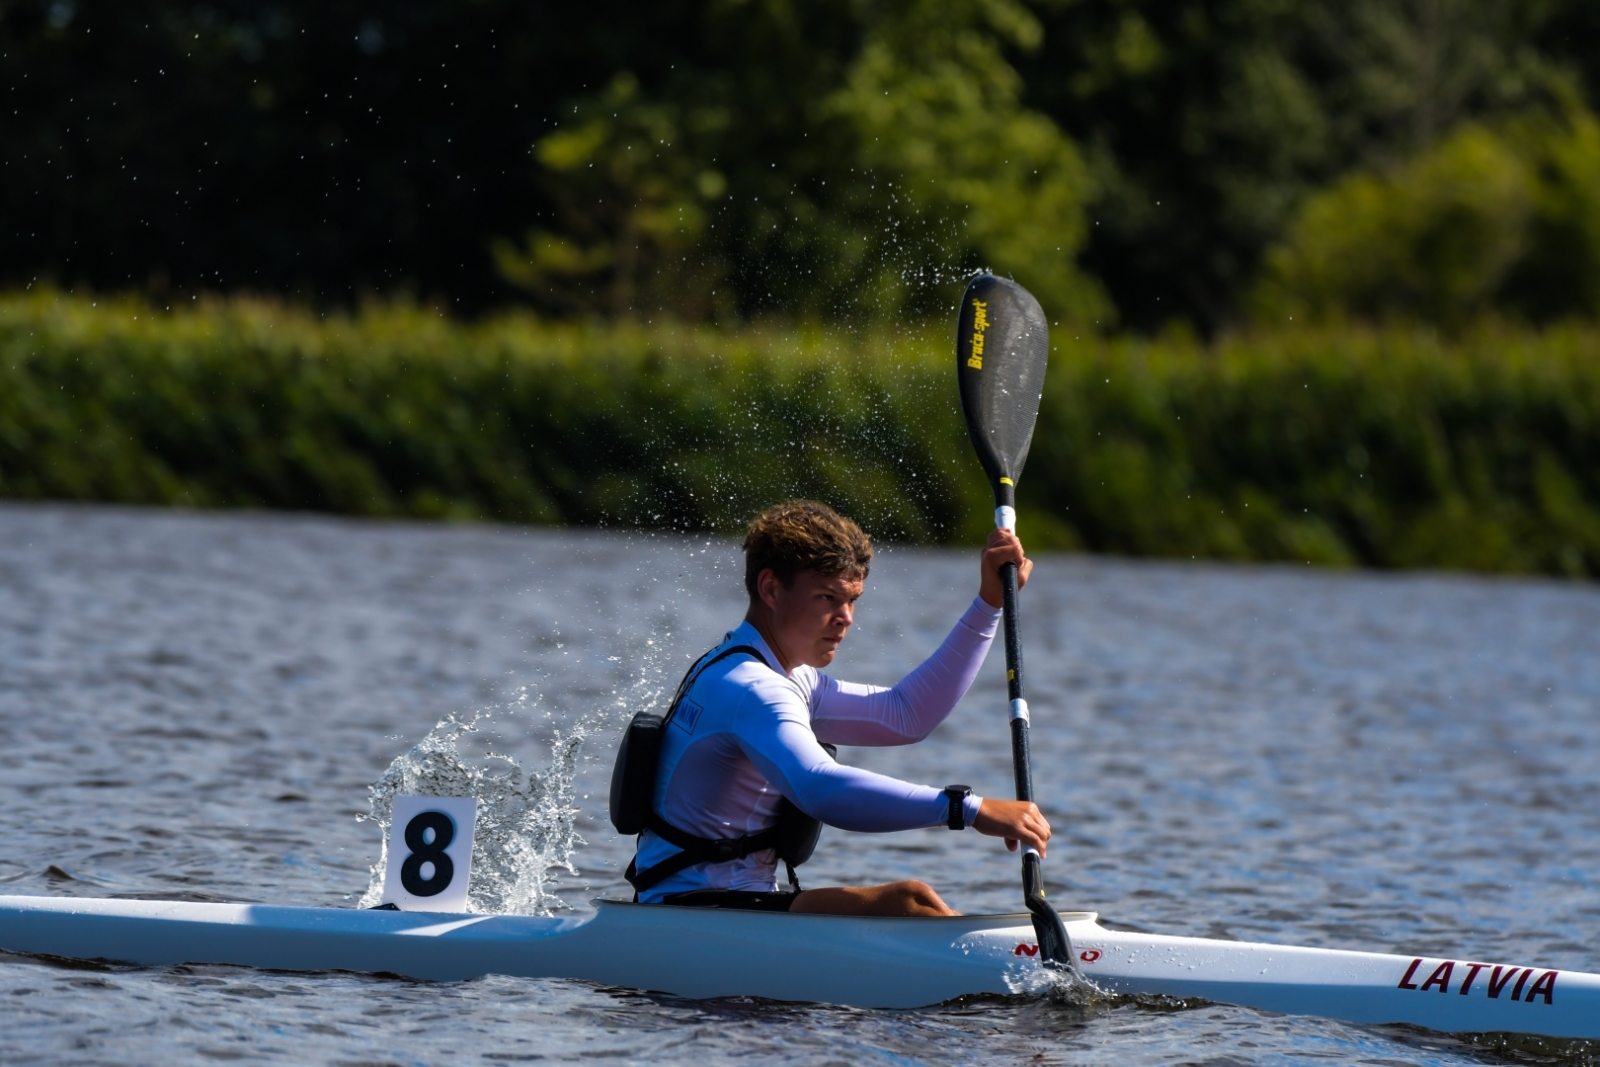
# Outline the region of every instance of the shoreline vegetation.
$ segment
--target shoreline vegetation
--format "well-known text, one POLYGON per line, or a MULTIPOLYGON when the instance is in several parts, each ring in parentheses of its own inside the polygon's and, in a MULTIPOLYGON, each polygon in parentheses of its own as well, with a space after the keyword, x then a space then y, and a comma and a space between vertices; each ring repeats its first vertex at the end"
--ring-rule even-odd
MULTIPOLYGON (((220 508, 279 508, 348 514, 732 532, 758 508, 785 495, 817 496, 856 516, 879 539, 932 544, 977 541, 990 523, 991 501, 959 416, 948 329, 940 325, 858 331, 776 323, 730 329, 649 323, 569 324, 513 313, 464 324, 414 306, 383 304, 343 317, 247 298, 199 300, 169 312, 142 299, 43 292, 0 294, 0 497, 220 508)), ((1266 328, 1203 343, 1180 331, 1153 340, 1056 332, 1038 429, 1018 500, 1029 546, 1143 556, 1600 576, 1600 328, 1578 324, 1535 330, 1488 323, 1453 334, 1406 326, 1266 328)))

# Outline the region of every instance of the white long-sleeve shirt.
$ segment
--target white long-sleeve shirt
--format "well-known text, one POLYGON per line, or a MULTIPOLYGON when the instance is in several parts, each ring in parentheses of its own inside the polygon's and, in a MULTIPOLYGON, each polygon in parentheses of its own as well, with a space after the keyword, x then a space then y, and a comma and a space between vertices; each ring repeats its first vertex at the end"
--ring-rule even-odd
MULTIPOLYGON (((746 655, 731 656, 705 669, 679 704, 663 739, 654 803, 656 809, 671 825, 702 838, 726 839, 756 833, 774 824, 781 795, 823 823, 851 831, 880 832, 944 825, 948 802, 942 790, 838 764, 821 746, 823 742, 864 747, 902 745, 921 740, 949 715, 975 678, 995 634, 1000 612, 976 598, 937 651, 892 688, 837 681, 807 665, 783 675, 776 655, 748 621, 729 633, 717 649, 748 644, 761 652, 765 663, 746 655)), ((657 902, 667 894, 710 888, 772 892, 778 888, 775 852, 766 850, 735 861, 694 865, 639 894, 643 902, 657 902)), ((636 861, 640 871, 675 855, 678 849, 647 830, 640 838, 636 861)), ((968 825, 973 821, 983 800, 969 795, 963 808, 968 825)))

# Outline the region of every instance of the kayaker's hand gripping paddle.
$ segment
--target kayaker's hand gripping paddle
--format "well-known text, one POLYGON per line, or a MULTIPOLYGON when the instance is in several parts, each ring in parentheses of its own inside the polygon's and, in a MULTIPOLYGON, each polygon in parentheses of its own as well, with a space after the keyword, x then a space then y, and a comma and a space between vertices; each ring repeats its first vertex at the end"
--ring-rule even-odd
MULTIPOLYGON (((1014 282, 982 272, 967 287, 958 316, 956 355, 961 400, 969 435, 996 495, 996 526, 1015 529, 1015 487, 1025 463, 1037 419, 1049 349, 1047 321, 1039 304, 1031 294, 1014 282)), ((1023 665, 1017 609, 1017 565, 1008 563, 1002 570, 1004 628, 1016 797, 1020 800, 1033 801, 1029 744, 1029 714, 1023 694, 1023 665)), ((1059 914, 1045 898, 1039 854, 1027 847, 1021 860, 1024 895, 1044 961, 1077 970, 1069 938, 1059 914)))

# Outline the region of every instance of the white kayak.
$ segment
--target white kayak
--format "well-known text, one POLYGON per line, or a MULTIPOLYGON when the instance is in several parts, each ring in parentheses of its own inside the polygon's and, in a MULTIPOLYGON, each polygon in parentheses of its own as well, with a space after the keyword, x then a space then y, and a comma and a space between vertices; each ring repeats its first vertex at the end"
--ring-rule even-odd
MULTIPOLYGON (((1032 928, 1026 914, 906 919, 773 914, 600 901, 593 917, 557 918, 78 898, 0 896, 0 947, 16 952, 151 965, 214 963, 299 971, 345 970, 449 981, 487 974, 579 980, 698 998, 745 996, 879 1008, 918 1007, 973 994, 1008 994, 1047 987, 1032 928)), ((1541 967, 1177 937, 1106 929, 1091 911, 1062 913, 1084 976, 1107 993, 1163 995, 1366 1023, 1404 1023, 1446 1032, 1510 1032, 1574 1038, 1600 1038, 1600 975, 1541 967)))

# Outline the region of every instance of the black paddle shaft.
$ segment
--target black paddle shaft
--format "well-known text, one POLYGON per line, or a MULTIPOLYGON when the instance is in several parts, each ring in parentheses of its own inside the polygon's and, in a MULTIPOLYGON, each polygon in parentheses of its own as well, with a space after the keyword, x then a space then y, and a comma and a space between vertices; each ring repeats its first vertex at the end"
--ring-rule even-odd
MULTIPOLYGON (((1020 284, 985 273, 977 275, 968 285, 958 317, 956 356, 963 411, 972 442, 995 491, 997 524, 1010 528, 1015 518, 1015 487, 1030 447, 1037 416, 1048 355, 1048 326, 1038 303, 1020 284)), ((1009 564, 1002 568, 1003 613, 1016 798, 1033 802, 1029 740, 1030 724, 1024 694, 1023 661, 1019 622, 1017 565, 1009 564)), ((1056 965, 1077 969, 1071 943, 1059 915, 1045 897, 1039 854, 1029 847, 1022 856, 1023 899, 1030 912, 1043 959, 1056 965)))
MULTIPOLYGON (((1002 568, 1003 625, 1011 718, 1010 723, 1016 798, 1023 801, 1034 801, 1031 773, 1030 724, 1024 696, 1024 676, 1018 605, 1017 564, 1006 564, 1002 568)), ((1040 856, 1029 847, 1022 856, 1022 878, 1025 904, 1029 909, 1043 958, 1053 963, 1077 969, 1069 936, 1059 915, 1045 897, 1040 856)))
MULTIPOLYGON (((1006 564, 1001 568, 1004 648, 1007 669, 1008 699, 1013 712, 1011 720, 1012 748, 1015 791, 1018 800, 1034 801, 1031 773, 1031 754, 1029 740, 1030 719, 1016 712, 1026 705, 1017 703, 1024 700, 1024 670, 1018 613, 1018 569, 1016 564, 1006 564)), ((1012 492, 997 493, 998 512, 1011 507, 1012 492)))

